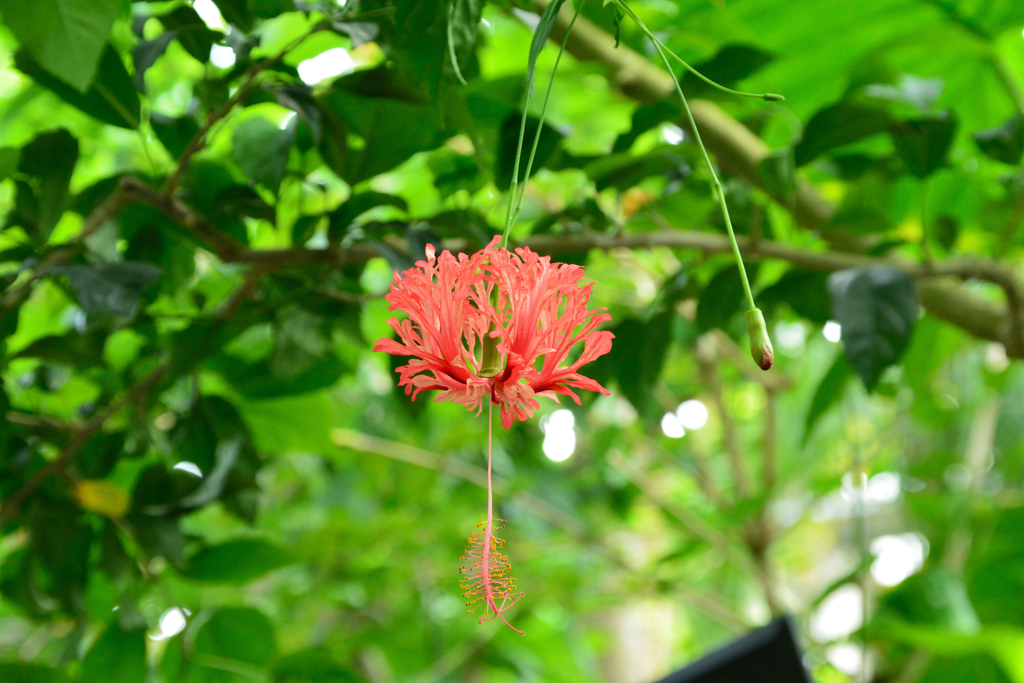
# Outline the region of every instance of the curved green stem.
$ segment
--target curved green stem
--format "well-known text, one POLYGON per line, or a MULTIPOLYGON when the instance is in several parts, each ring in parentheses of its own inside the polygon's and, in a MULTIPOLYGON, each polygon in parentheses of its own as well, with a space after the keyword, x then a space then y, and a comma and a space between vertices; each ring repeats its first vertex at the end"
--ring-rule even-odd
POLYGON ((550 96, 561 59, 564 53, 569 36, 586 0, 581 0, 578 5, 568 26, 559 49, 541 107, 538 124, 527 163, 521 189, 518 186, 520 162, 533 83, 526 83, 526 104, 522 116, 514 166, 510 189, 509 200, 501 248, 507 248, 510 233, 519 217, 525 196, 526 187, 532 168, 546 116, 550 96))
POLYGON ((729 88, 718 83, 708 78, 701 73, 680 57, 648 31, 648 35, 652 41, 699 79, 714 88, 726 93, 738 96, 777 102, 786 100, 782 95, 774 93, 750 93, 729 88))
POLYGON ((652 41, 671 76, 677 92, 680 98, 685 116, 699 148, 705 160, 710 171, 714 195, 719 204, 739 271, 746 301, 750 310, 756 308, 740 251, 738 246, 724 194, 723 186, 716 173, 708 152, 704 145, 679 81, 672 70, 664 49, 661 44, 633 11, 621 0, 614 0, 638 25, 652 41))

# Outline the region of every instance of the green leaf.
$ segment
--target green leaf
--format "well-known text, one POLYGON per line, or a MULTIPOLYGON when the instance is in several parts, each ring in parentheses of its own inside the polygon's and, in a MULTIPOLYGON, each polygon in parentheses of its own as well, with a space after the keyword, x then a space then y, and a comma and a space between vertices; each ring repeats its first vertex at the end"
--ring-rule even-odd
POLYGON ((0 0, 0 10, 5 25, 14 33, 22 47, 26 49, 41 67, 84 94, 96 73, 99 61, 113 23, 123 6, 120 0, 0 0))
POLYGON ((251 683, 253 677, 265 677, 267 667, 276 653, 275 633, 272 624, 262 612, 248 608, 226 608, 218 611, 198 630, 195 640, 189 683, 251 683))
POLYGON ((182 573, 185 577, 196 581, 244 584, 273 570, 293 563, 292 559, 278 546, 259 539, 239 539, 215 546, 202 549, 188 560, 187 569, 182 573))
POLYGON ((156 136, 172 156, 179 157, 187 147, 189 143, 199 131, 199 126, 193 118, 188 116, 176 119, 172 119, 154 112, 150 116, 150 123, 156 136))
POLYGON ((15 64, 18 69, 59 96, 62 100, 101 121, 119 127, 133 129, 138 127, 141 119, 141 105, 133 82, 116 50, 108 44, 102 55, 96 77, 84 94, 42 69, 25 50, 15 54, 15 64))
POLYGON ((368 190, 354 194, 330 214, 329 240, 333 243, 339 241, 348 229, 356 220, 361 215, 379 206, 391 206, 396 207, 403 211, 407 211, 408 207, 406 201, 400 197, 388 194, 368 190))
POLYGON ((302 452, 320 454, 332 452, 336 449, 330 439, 330 431, 334 425, 332 419, 332 403, 328 393, 322 392, 254 401, 239 402, 239 409, 252 432, 254 442, 261 453, 275 453, 302 452))
POLYGON ((889 130, 892 120, 886 112, 880 109, 847 102, 841 102, 818 111, 805 126, 803 137, 794 149, 794 159, 797 167, 804 166, 826 152, 889 130))
POLYGON ((63 671, 42 665, 22 662, 0 661, 0 679, 5 683, 62 683, 68 680, 63 671))
POLYGON ((299 116, 309 127, 317 144, 321 142, 323 127, 323 116, 313 94, 312 88, 303 83, 293 83, 267 89, 272 93, 279 104, 296 112, 299 116))
POLYGON ((170 31, 175 31, 175 36, 184 49, 192 56, 202 63, 208 62, 210 53, 213 43, 222 37, 221 33, 208 28, 199 15, 191 6, 179 6, 171 12, 160 16, 159 19, 166 29, 170 31))
POLYGON ((874 388, 884 369, 898 360, 907 346, 918 316, 919 304, 914 283, 906 273, 889 266, 879 265, 840 271, 829 276, 829 287, 832 299, 834 319, 841 325, 843 343, 847 357, 855 371, 869 390, 874 388))
MULTIPOLYGON (((516 112, 507 118, 501 128, 495 167, 495 183, 500 188, 507 188, 512 180, 521 123, 520 115, 516 112)), ((540 137, 531 172, 531 177, 541 169, 561 142, 564 136, 545 121, 540 137)), ((522 150, 518 182, 523 182, 526 171, 526 159, 528 159, 539 124, 539 119, 530 116, 527 120, 522 150)))
POLYGON ((79 301, 87 313, 102 311, 121 316, 133 316, 138 306, 142 292, 159 279, 163 272, 160 268, 148 263, 136 262, 125 262, 93 266, 78 264, 54 268, 51 273, 67 275, 79 301))
POLYGON ((1002 125, 995 128, 975 132, 972 136, 981 151, 994 160, 1013 165, 1020 163, 1024 150, 1024 115, 1018 114, 1002 125))
POLYGON ((161 56, 165 53, 168 46, 177 35, 176 31, 170 30, 151 40, 141 40, 132 48, 132 56, 135 69, 133 80, 135 85, 139 91, 146 92, 145 73, 157 60, 161 56))
MULTIPOLYGON (((728 265, 719 271, 702 291, 699 297, 696 315, 696 326, 701 333, 713 328, 718 328, 727 332, 733 319, 743 309, 745 296, 738 269, 733 265, 728 265)), ((753 273, 749 275, 753 280, 753 273)))
POLYGON ((653 389, 660 376, 665 357, 672 340, 672 328, 675 312, 670 310, 659 314, 647 322, 636 319, 625 320, 613 329, 616 337, 609 359, 614 368, 615 376, 622 392, 638 411, 645 412, 650 404, 653 389))
POLYGON ((783 303, 787 304, 798 315, 813 323, 820 325, 831 319, 831 311, 827 286, 828 276, 821 272, 796 269, 790 269, 776 283, 760 292, 757 297, 760 307, 766 310, 771 310, 783 303))
POLYGON ((320 360, 316 360, 299 373, 287 378, 277 378, 272 372, 269 364, 266 360, 253 364, 248 364, 234 357, 226 357, 212 361, 209 365, 210 369, 222 372, 235 389, 247 398, 260 399, 293 396, 310 393, 332 386, 344 374, 345 366, 334 354, 320 360))
POLYGON ((265 19, 273 18, 286 12, 290 12, 295 10, 295 5, 293 0, 248 0, 249 10, 254 17, 265 19))
POLYGON ((629 131, 621 134, 617 137, 612 149, 613 153, 625 152, 630 148, 639 136, 663 122, 674 120, 680 116, 680 107, 675 97, 667 99, 663 99, 652 105, 641 105, 634 110, 631 119, 631 126, 629 131))
POLYGON ((82 664, 81 683, 138 683, 145 680, 147 673, 145 632, 142 630, 124 631, 116 624, 110 624, 88 652, 82 664))
MULTIPOLYGON (((595 181, 595 189, 600 192, 609 187, 624 191, 637 185, 648 177, 656 176, 681 177, 689 173, 690 168, 685 158, 676 147, 664 146, 642 155, 634 155, 626 153, 614 154, 601 157, 586 165, 585 170, 588 176, 595 181)), ((507 173, 507 178, 511 180, 511 168, 507 173)), ((514 140, 511 145, 514 151, 514 140)))
POLYGON ((335 82, 335 90, 317 99, 324 114, 324 139, 321 145, 321 151, 327 164, 346 181, 353 184, 394 168, 416 153, 436 148, 453 132, 446 120, 446 113, 437 106, 397 100, 391 97, 369 97, 353 94, 344 87, 351 77, 346 76, 335 82))
POLYGON ((252 25, 252 18, 246 0, 213 0, 225 21, 245 32, 251 31, 252 25))
MULTIPOLYGON (((547 43, 564 0, 552 0, 545 8, 535 29, 530 48, 526 72, 526 82, 529 95, 535 97, 534 86, 536 62, 542 49, 547 43)), ((526 139, 531 139, 528 135, 526 139)))
POLYGON ((476 63, 475 51, 477 36, 477 32, 486 0, 448 0, 448 32, 449 52, 453 69, 458 79, 464 83, 467 75, 471 77, 478 74, 479 69, 476 63))
POLYGON ((255 116, 247 119, 236 128, 233 135, 232 158, 246 175, 270 189, 276 193, 284 176, 290 148, 295 138, 295 118, 283 129, 263 117, 255 116))
POLYGON ((939 626, 955 633, 973 634, 978 632, 980 624, 962 580, 941 568, 933 568, 909 578, 881 599, 881 607, 899 615, 901 619, 911 623, 939 626))
POLYGON ((20 149, 11 147, 0 147, 0 181, 5 180, 17 171, 20 157, 20 149))
POLYGON ((843 395, 843 389, 851 371, 851 367, 844 354, 839 354, 834 362, 817 387, 805 418, 804 429, 804 442, 806 442, 819 418, 830 408, 838 403, 843 395))
MULTIPOLYGON (((758 72, 774 60, 774 55, 752 45, 734 44, 724 46, 710 59, 695 65, 695 69, 711 80, 725 86, 733 86, 740 81, 758 72)), ((703 97, 711 95, 719 96, 723 94, 687 71, 680 83, 688 96, 703 97)))
POLYGON ((350 669, 335 660, 328 649, 321 647, 297 652, 281 658, 277 663, 274 669, 272 679, 273 683, 358 683, 363 680, 350 669))
POLYGON ((916 119, 902 122, 893 127, 892 136, 894 144, 899 155, 903 160, 911 174, 918 178, 926 178, 944 165, 946 157, 952 143, 956 129, 956 120, 949 112, 933 117, 916 119))
MULTIPOLYGON (((46 240, 69 204, 69 185, 79 154, 78 141, 64 129, 40 134, 21 150, 19 171, 39 180, 31 190, 37 205, 34 212, 34 231, 41 240, 46 240)), ((19 201, 22 197, 21 185, 19 186, 19 201)))

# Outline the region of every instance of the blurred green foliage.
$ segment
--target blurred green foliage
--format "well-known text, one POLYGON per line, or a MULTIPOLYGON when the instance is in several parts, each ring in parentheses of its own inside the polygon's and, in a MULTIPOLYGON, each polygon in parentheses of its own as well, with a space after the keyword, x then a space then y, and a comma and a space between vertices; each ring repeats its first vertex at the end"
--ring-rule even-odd
MULTIPOLYGON (((494 435, 497 500, 523 600, 513 616, 525 637, 465 615, 457 578, 463 540, 483 516, 487 421, 424 395, 414 403, 395 388, 394 359, 369 351, 390 330, 384 293, 430 244, 477 250, 502 228, 529 68, 545 91, 556 49, 530 40, 544 4, 515 0, 171 0, 0 0, 0 333, 3 339, 0 454, 0 682, 134 682, 650 681, 780 612, 796 615, 817 681, 1024 682, 1024 377, 1019 272, 1024 254, 1024 8, 1018 0, 635 0, 630 6, 673 51, 728 87, 785 94, 783 103, 731 99, 689 75, 681 77, 722 175, 756 294, 775 340, 776 368, 763 375, 746 357, 742 292, 703 164, 644 34, 610 4, 589 1, 558 72, 515 240, 586 267, 595 305, 609 308, 616 346, 587 370, 613 392, 578 406, 545 404, 539 417, 494 435)), ((560 41, 569 2, 550 35, 560 41)))

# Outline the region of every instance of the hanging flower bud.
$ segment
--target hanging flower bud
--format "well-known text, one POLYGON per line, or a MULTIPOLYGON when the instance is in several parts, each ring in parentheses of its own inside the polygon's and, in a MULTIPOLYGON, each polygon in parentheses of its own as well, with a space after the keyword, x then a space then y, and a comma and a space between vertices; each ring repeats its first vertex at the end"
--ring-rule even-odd
POLYGON ((757 307, 747 311, 746 316, 751 353, 754 360, 762 370, 769 370, 773 364, 773 349, 762 312, 757 307))

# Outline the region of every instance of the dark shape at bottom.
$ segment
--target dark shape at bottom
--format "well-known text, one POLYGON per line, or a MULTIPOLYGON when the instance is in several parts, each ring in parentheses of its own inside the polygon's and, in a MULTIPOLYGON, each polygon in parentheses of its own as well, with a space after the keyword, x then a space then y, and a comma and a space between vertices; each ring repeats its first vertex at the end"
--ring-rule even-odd
POLYGON ((811 683, 803 665, 793 626, 789 618, 781 618, 737 640, 690 665, 662 679, 656 683, 811 683))

